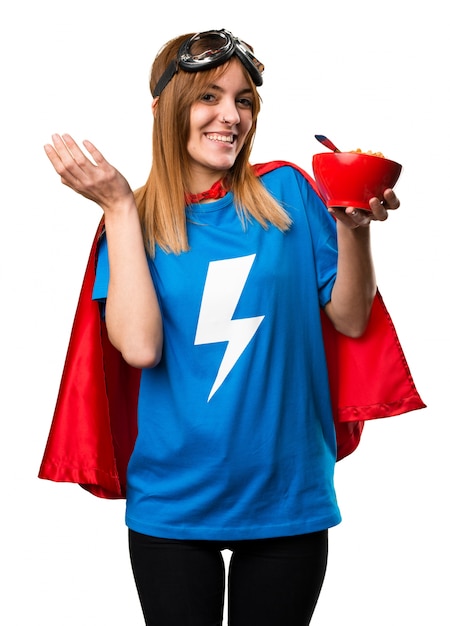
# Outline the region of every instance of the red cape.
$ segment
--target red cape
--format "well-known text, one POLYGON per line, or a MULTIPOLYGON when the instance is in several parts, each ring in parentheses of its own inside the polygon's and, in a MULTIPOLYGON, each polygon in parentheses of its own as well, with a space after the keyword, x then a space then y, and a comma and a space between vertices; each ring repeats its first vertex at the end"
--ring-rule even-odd
MULTIPOLYGON (((128 365, 108 340, 105 325, 100 316, 98 306, 92 299, 98 241, 103 227, 103 221, 99 227, 90 254, 73 325, 54 415, 39 473, 40 478, 63 482, 77 483, 95 495, 104 498, 124 498, 126 490, 126 469, 134 444, 137 432, 137 402, 140 380, 140 371, 128 365)), ((377 292, 367 330, 361 338, 351 339, 335 331, 327 317, 321 314, 338 448, 337 461, 353 452, 359 443, 365 420, 397 415, 425 407, 417 391, 391 319, 381 297, 377 292)), ((256 173, 261 175, 283 165, 294 165, 280 160, 254 166, 256 173)), ((314 180, 304 171, 300 171, 317 191, 314 180)))

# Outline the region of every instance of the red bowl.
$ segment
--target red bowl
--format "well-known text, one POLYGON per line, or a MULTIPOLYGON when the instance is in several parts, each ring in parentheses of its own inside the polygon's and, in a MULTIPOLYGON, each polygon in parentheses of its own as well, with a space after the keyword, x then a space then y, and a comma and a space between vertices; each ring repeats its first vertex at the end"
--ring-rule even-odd
POLYGON ((399 163, 382 157, 361 153, 343 152, 337 153, 332 152, 315 154, 312 163, 314 177, 320 192, 328 208, 333 207, 351 207, 370 210, 369 199, 376 196, 381 200, 386 189, 394 187, 400 175, 402 167, 399 163))

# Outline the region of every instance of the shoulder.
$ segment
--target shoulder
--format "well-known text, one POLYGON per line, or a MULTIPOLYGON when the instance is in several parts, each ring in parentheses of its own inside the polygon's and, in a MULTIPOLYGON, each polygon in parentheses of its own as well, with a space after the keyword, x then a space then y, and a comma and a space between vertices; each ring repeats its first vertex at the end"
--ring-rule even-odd
POLYGON ((280 160, 257 164, 252 166, 255 175, 259 177, 266 189, 280 201, 289 204, 296 204, 295 198, 299 199, 302 203, 306 205, 318 203, 319 205, 323 204, 314 179, 305 170, 294 163, 280 160))
POLYGON ((303 168, 292 162, 281 160, 277 160, 264 163, 260 163, 252 165, 254 173, 258 176, 263 177, 271 173, 275 176, 286 177, 295 176, 293 177, 302 179, 308 183, 317 191, 316 184, 313 178, 303 168))

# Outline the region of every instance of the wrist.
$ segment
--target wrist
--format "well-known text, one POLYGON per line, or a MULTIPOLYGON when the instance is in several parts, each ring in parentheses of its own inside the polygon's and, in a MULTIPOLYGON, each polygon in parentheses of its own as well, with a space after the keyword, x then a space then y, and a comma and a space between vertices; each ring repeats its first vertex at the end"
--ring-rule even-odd
POLYGON ((132 193, 120 198, 110 200, 106 202, 102 203, 101 207, 105 215, 105 221, 119 220, 126 219, 137 214, 138 212, 134 196, 132 193))

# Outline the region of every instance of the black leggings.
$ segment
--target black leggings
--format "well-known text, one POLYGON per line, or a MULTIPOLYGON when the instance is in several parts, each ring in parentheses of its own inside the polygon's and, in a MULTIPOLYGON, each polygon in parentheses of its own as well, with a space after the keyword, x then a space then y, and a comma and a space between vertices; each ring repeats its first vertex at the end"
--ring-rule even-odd
POLYGON ((206 541, 189 541, 161 539, 137 533, 129 530, 129 539, 131 562, 141 604, 147 626, 221 626, 223 617, 225 569, 221 551, 225 549, 231 550, 228 585, 229 590, 228 613, 230 626, 306 626, 310 623, 321 589, 326 569, 328 549, 328 531, 324 531, 291 537, 226 542, 206 541))

